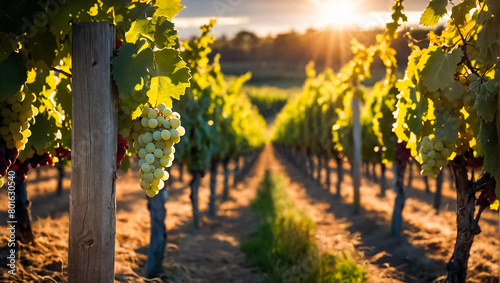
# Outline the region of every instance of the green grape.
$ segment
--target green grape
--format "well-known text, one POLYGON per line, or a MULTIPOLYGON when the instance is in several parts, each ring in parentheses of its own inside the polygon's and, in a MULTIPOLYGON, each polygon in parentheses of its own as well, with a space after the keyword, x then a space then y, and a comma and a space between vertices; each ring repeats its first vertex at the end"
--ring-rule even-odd
POLYGON ((147 143, 152 143, 154 138, 153 139, 153 134, 150 132, 146 132, 143 137, 143 139, 144 143, 149 144, 147 143))
POLYGON ((157 141, 156 144, 156 148, 159 149, 164 150, 166 146, 165 143, 166 142, 161 141, 157 141))
POLYGON ((169 117, 172 116, 172 110, 169 108, 164 108, 166 109, 162 110, 163 114, 165 117, 169 117))
POLYGON ((172 118, 170 122, 171 127, 174 129, 178 128, 180 125, 180 120, 177 118, 172 118))
POLYGON ((166 141, 170 139, 171 137, 171 132, 168 130, 163 130, 161 133, 161 135, 162 139, 166 141))
POLYGON ((153 164, 155 160, 155 158, 153 154, 150 153, 145 156, 145 160, 147 164, 153 164))
POLYGON ((158 168, 157 168, 154 173, 154 177, 158 179, 162 178, 164 174, 164 171, 162 169, 158 168))
POLYGON ((170 159, 167 157, 169 156, 162 156, 160 160, 160 164, 164 167, 167 167, 168 163, 169 165, 170 159))
POLYGON ((151 184, 143 180, 140 183, 140 187, 144 190, 149 190, 151 186, 151 184))
POLYGON ((154 143, 149 143, 145 146, 147 147, 145 148, 148 153, 153 153, 155 151, 156 147, 154 143))
POLYGON ((153 173, 149 172, 147 173, 145 173, 144 176, 144 181, 149 182, 151 182, 154 178, 154 177, 153 173))
POLYGON ((428 155, 429 159, 433 159, 436 158, 436 151, 432 150, 428 152, 428 155))
POLYGON ((155 177, 151 182, 151 186, 153 190, 156 188, 158 188, 159 182, 160 180, 159 179, 155 177))
POLYGON ((163 124, 163 127, 166 129, 170 129, 171 125, 169 120, 165 120, 163 124))
POLYGON ((162 133, 159 131, 155 131, 153 134, 153 138, 155 141, 159 141, 162 140, 162 133))
POLYGON ((434 149, 439 152, 443 150, 444 146, 445 145, 441 142, 439 141, 434 144, 434 149))
POLYGON ((163 150, 159 149, 155 149, 154 153, 153 153, 156 158, 161 158, 163 155, 163 150))
POLYGON ((451 150, 447 148, 443 148, 442 152, 441 150, 441 154, 442 154, 444 158, 448 158, 450 157, 452 152, 451 151, 451 150))
POLYGON ((150 119, 148 122, 148 126, 153 129, 155 129, 158 125, 158 121, 155 119, 150 119))
POLYGON ((147 154, 148 153, 146 149, 144 148, 140 148, 138 152, 138 154, 141 159, 145 158, 145 157, 147 154))
POLYGON ((146 173, 150 172, 150 168, 149 164, 145 163, 144 162, 141 166, 141 168, 142 172, 146 173))
POLYGON ((162 116, 158 116, 156 119, 158 123, 158 125, 162 126, 164 122, 166 119, 162 116))
POLYGON ((179 136, 179 131, 176 129, 172 129, 171 131, 170 129, 170 134, 172 139, 175 139, 179 137, 180 135, 179 136))
POLYGON ((155 110, 151 108, 149 108, 148 111, 148 118, 151 119, 156 119, 158 114, 157 114, 156 110, 155 110))
POLYGON ((185 128, 181 126, 180 125, 177 129, 179 133, 179 136, 184 136, 186 132, 185 128))
POLYGON ((171 147, 166 147, 165 149, 164 147, 163 153, 166 157, 167 156, 174 153, 173 150, 173 148, 171 147))

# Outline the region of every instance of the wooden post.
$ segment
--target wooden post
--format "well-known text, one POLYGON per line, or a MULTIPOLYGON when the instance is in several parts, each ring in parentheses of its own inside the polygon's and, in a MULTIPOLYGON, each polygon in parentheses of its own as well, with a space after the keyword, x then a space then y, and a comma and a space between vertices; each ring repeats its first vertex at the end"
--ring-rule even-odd
POLYGON ((360 171, 361 161, 361 133, 360 110, 360 100, 354 96, 352 100, 353 130, 354 150, 352 174, 353 179, 354 199, 354 212, 358 214, 360 207, 360 187, 361 175, 360 171))
POLYGON ((72 166, 70 200, 70 209, 68 275, 69 282, 114 282, 114 265, 116 222, 115 182, 116 178, 117 131, 117 95, 113 89, 110 64, 115 46, 115 27, 108 23, 73 23, 72 68, 72 103, 73 107, 72 134, 72 166))

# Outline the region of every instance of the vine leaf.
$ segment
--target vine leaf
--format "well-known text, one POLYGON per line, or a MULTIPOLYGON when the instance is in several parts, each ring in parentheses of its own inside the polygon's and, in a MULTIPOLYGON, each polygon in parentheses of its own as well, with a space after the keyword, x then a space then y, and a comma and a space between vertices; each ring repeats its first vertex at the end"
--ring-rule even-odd
POLYGON ((172 20, 181 10, 185 8, 185 6, 180 4, 180 0, 161 0, 157 2, 155 5, 159 6, 155 13, 155 15, 160 16, 164 16, 168 17, 169 20, 172 20))
POLYGON ((27 79, 27 70, 26 63, 24 59, 21 54, 17 53, 11 53, 8 58, 0 62, 0 74, 2 74, 0 77, 0 101, 13 96, 21 89, 21 87, 27 79))
POLYGON ((435 91, 440 89, 444 89, 451 85, 454 81, 454 74, 456 73, 457 65, 461 60, 463 53, 460 49, 455 49, 450 53, 445 52, 441 47, 436 47, 428 53, 428 57, 427 62, 421 73, 422 77, 421 79, 428 91, 435 91))
POLYGON ((460 119, 456 117, 450 116, 448 112, 436 112, 435 130, 435 134, 438 139, 449 142, 455 142, 459 139, 458 134, 460 130, 460 123, 461 125, 460 119))
POLYGON ((466 90, 462 85, 462 84, 457 81, 454 81, 450 86, 444 89, 444 94, 447 99, 451 102, 453 102, 462 98, 462 97, 466 91, 466 90))
POLYGON ((112 74, 120 92, 120 96, 130 94, 135 92, 137 86, 143 84, 147 81, 149 72, 153 67, 152 63, 153 61, 153 53, 150 47, 142 49, 142 48, 146 41, 139 41, 136 45, 129 43, 122 44, 117 57, 113 58, 111 62, 112 66, 112 74))
POLYGON ((457 24, 461 25, 465 23, 466 21, 466 16, 470 11, 472 9, 476 7, 476 1, 474 0, 466 0, 452 7, 452 13, 451 17, 457 24))
POLYGON ((170 105, 170 98, 179 99, 184 93, 186 88, 190 86, 189 81, 191 77, 190 70, 180 56, 178 50, 166 48, 154 52, 155 60, 154 76, 152 76, 151 81, 150 89, 147 94, 151 102, 156 103, 162 102, 170 105))
POLYGON ((47 115, 47 113, 43 113, 38 115, 36 119, 36 126, 31 127, 32 134, 28 141, 27 148, 31 146, 35 147, 35 149, 42 149, 51 148, 53 144, 57 139, 60 134, 60 127, 57 126, 58 122, 55 115, 47 115))
POLYGON ((481 83, 481 79, 476 79, 478 80, 473 81, 469 87, 476 95, 474 107, 481 118, 487 122, 491 122, 495 119, 495 115, 497 110, 496 96, 497 92, 497 85, 495 81, 491 80, 481 83))
POLYGON ((421 130, 423 126, 423 118, 429 108, 427 99, 417 94, 416 89, 412 88, 414 89, 410 89, 410 98, 415 106, 407 110, 408 111, 407 116, 409 130, 415 133, 421 130))
POLYGON ((432 27, 438 24, 439 20, 445 15, 447 11, 446 9, 448 2, 448 0, 432 0, 422 15, 419 24, 429 27, 432 27))
POLYGON ((480 131, 478 137, 478 141, 480 142, 482 155, 484 156, 483 170, 493 175, 498 180, 498 166, 498 140, 496 123, 490 123, 483 121, 481 124, 480 131))
POLYGON ((127 42, 135 42, 141 37, 146 38, 157 45, 161 49, 166 47, 175 48, 175 49, 179 48, 179 44, 177 32, 174 28, 174 24, 165 17, 154 17, 152 20, 148 19, 143 19, 133 22, 130 29, 126 34, 126 38, 127 42))

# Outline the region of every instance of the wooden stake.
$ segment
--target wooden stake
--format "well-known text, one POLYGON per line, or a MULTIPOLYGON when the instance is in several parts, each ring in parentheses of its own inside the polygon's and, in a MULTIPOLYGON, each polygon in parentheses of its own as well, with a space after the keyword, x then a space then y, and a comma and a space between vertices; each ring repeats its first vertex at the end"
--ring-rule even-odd
POLYGON ((73 23, 72 68, 73 91, 72 104, 73 108, 72 133, 72 172, 71 176, 68 275, 70 282, 114 282, 114 265, 116 222, 115 193, 117 140, 117 96, 112 86, 111 69, 110 63, 115 46, 115 27, 108 23, 73 23))

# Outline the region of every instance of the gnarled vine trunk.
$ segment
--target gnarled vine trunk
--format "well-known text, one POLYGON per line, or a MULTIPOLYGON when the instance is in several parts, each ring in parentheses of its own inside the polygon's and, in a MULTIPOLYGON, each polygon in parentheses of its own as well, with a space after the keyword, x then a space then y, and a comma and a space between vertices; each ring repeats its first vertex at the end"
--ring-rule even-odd
POLYGON ((193 217, 193 222, 194 228, 199 228, 199 208, 198 203, 199 205, 198 196, 198 192, 203 172, 201 171, 197 171, 193 170, 192 172, 191 170, 192 179, 190 185, 191 189, 191 193, 190 198, 192 203, 193 217))
POLYGON ((385 197, 386 195, 387 182, 386 177, 386 164, 382 163, 381 166, 381 177, 380 182, 381 190, 380 195, 381 197, 385 197))
POLYGON ((394 188, 397 194, 395 201, 392 218, 391 225, 391 236, 396 237, 400 235, 402 230, 402 213, 405 203, 405 195, 404 186, 405 172, 406 166, 402 167, 394 166, 395 173, 394 188))
MULTIPOLYGON (((34 241, 34 236, 31 225, 30 202, 27 195, 26 182, 21 182, 19 177, 16 174, 14 178, 15 196, 15 221, 18 221, 15 225, 17 229, 15 231, 16 235, 16 239, 23 243, 30 243, 34 241)), ((11 181, 8 179, 6 185, 11 181)))
POLYGON ((440 204, 441 206, 442 193, 443 175, 443 171, 441 171, 438 175, 436 179, 436 191, 434 197, 434 202, 433 206, 437 213, 439 212, 440 204))
POLYGON ((331 168, 329 162, 330 161, 329 157, 325 155, 325 164, 326 174, 326 178, 325 182, 327 190, 330 191, 331 183, 331 168))
POLYGON ((213 161, 211 162, 210 173, 210 190, 209 211, 209 216, 214 217, 216 214, 216 203, 215 205, 216 197, 216 192, 217 172, 218 161, 213 161))
POLYGON ((473 185, 473 183, 468 180, 468 173, 466 167, 466 161, 462 156, 458 156, 450 163, 453 174, 457 193, 457 233, 453 256, 447 264, 448 275, 445 282, 450 283, 466 282, 467 270, 468 262, 470 254, 470 250, 475 236, 480 233, 480 229, 474 217, 475 211, 475 195, 473 185))
POLYGON ((224 159, 223 162, 223 171, 224 175, 223 186, 223 193, 222 198, 223 200, 227 200, 229 192, 229 168, 228 163, 229 165, 229 159, 224 159))
POLYGON ((64 166, 63 162, 57 162, 56 165, 58 172, 58 183, 56 193, 57 196, 61 196, 62 194, 63 187, 64 171, 64 166))
POLYGON ((338 156, 336 157, 337 169, 337 175, 338 179, 337 184, 336 196, 339 198, 341 198, 341 188, 343 180, 343 165, 342 158, 338 156))

